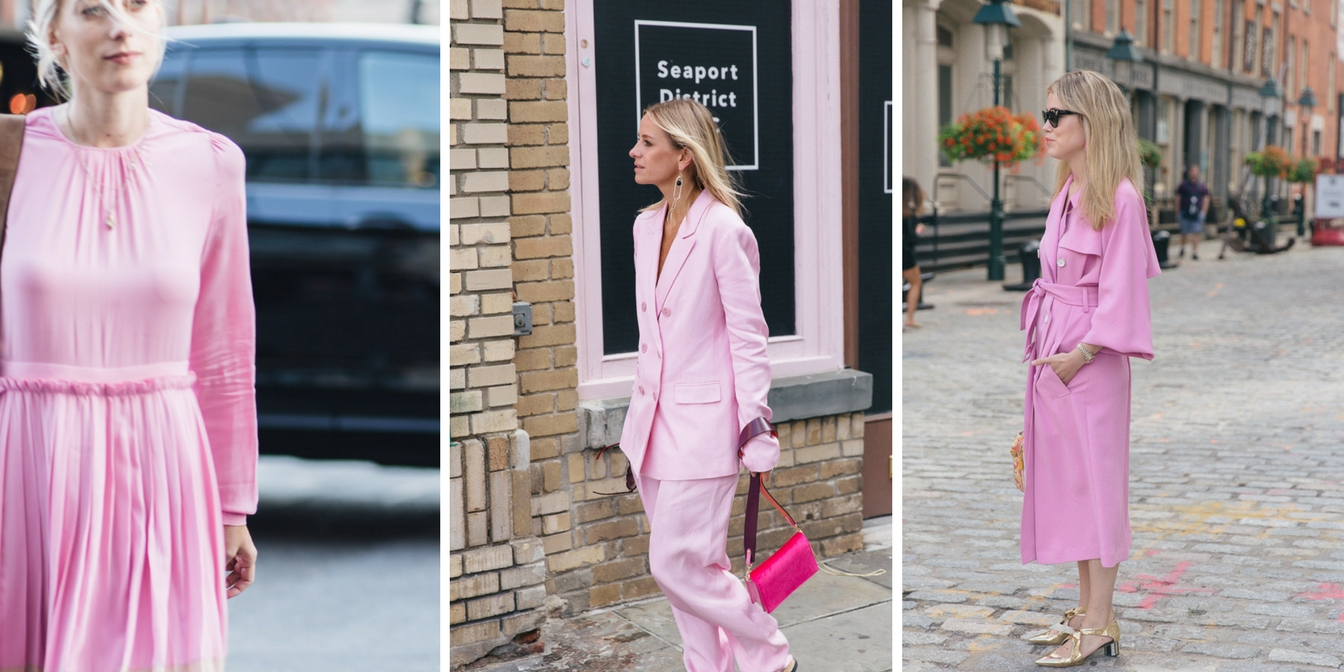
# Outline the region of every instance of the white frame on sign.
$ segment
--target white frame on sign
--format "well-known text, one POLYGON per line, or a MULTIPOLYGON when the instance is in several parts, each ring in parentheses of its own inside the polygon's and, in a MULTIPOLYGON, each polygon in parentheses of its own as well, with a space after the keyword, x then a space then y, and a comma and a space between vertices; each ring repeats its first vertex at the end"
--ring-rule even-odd
POLYGON ((751 165, 728 165, 727 170, 759 170, 759 86, 758 51, 756 27, 752 26, 647 20, 636 20, 634 24, 636 113, 635 118, 635 133, 638 133, 639 124, 645 107, 641 98, 640 59, 640 27, 644 25, 704 29, 731 30, 750 32, 752 40, 752 61, 753 75, 752 90, 753 118, 752 161, 751 165))
MULTIPOLYGON (((793 137, 795 334, 769 338, 768 350, 775 378, 835 371, 844 368, 842 203, 839 4, 795 0, 791 3, 793 96, 792 101, 793 137)), ((629 397, 636 366, 636 353, 603 353, 603 326, 596 109, 596 71, 593 0, 565 0, 568 98, 575 285, 578 392, 580 400, 629 397)), ((634 220, 608 224, 630 229, 634 220)), ((623 154, 610 160, 627 160, 623 154)))

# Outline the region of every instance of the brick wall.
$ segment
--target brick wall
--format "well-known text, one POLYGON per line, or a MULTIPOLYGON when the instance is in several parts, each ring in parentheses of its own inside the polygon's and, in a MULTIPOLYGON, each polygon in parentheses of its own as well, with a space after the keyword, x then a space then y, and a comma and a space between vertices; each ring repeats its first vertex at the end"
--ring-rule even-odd
POLYGON ((532 531, 543 539, 549 576, 577 561, 575 557, 584 553, 572 535, 573 522, 571 480, 573 461, 577 427, 577 359, 570 205, 569 145, 563 0, 504 0, 503 35, 507 77, 503 96, 508 105, 509 185, 512 211, 513 275, 519 299, 533 304, 534 333, 519 338, 516 359, 520 395, 517 404, 517 415, 531 442, 532 531))
POLYGON ((530 448, 526 432, 519 432, 519 390, 512 310, 514 285, 507 110, 505 100, 504 11, 500 0, 452 0, 450 7, 450 178, 446 186, 450 203, 450 411, 449 502, 450 524, 450 618, 453 665, 469 662, 539 626, 546 616, 540 608, 545 599, 543 549, 532 530, 530 448))
MULTIPOLYGON (((623 404, 604 407, 602 402, 583 404, 584 427, 576 443, 566 445, 565 483, 558 492, 535 500, 557 508, 549 517, 562 518, 568 529, 555 528, 545 540, 548 570, 547 592, 562 599, 553 612, 568 616, 590 609, 658 594, 658 588, 648 572, 648 523, 637 493, 606 497, 595 492, 624 492, 625 457, 617 452, 594 462, 591 450, 617 439, 624 419, 623 404), (567 511, 558 508, 566 498, 574 503, 567 511)), ((864 421, 862 412, 779 422, 781 458, 767 488, 797 521, 819 557, 831 557, 863 548, 861 479, 864 421)), ((758 549, 764 560, 794 533, 781 516, 763 500, 758 533, 758 549)), ((735 573, 743 571, 742 537, 748 477, 744 473, 740 478, 730 520, 728 548, 735 573)))

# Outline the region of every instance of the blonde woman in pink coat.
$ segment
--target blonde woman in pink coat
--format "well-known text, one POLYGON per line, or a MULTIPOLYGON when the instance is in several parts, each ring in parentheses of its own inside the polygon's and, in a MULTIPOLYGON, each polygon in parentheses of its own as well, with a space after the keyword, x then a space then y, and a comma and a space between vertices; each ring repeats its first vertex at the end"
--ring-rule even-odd
POLYGON ((766 402, 772 376, 767 353, 768 330, 760 308, 759 260, 755 236, 742 220, 738 194, 725 168, 727 151, 710 112, 702 104, 681 99, 650 106, 641 121, 637 143, 630 151, 636 183, 658 186, 663 198, 645 209, 634 224, 634 260, 636 271, 636 308, 640 337, 637 371, 620 445, 631 464, 650 525, 649 570, 669 601, 683 642, 685 667, 691 672, 733 672, 734 657, 743 672, 795 672, 799 669, 774 618, 751 600, 743 582, 731 573, 726 544, 729 517, 741 465, 753 472, 769 472, 779 460, 779 444, 769 432, 752 438, 739 455, 739 433, 754 420, 772 418, 766 402))
POLYGON ((1118 656, 1120 631, 1111 604, 1120 562, 1130 554, 1131 535, 1128 516, 1130 357, 1153 358, 1147 280, 1160 272, 1147 225, 1136 136, 1126 98, 1110 80, 1090 70, 1067 73, 1048 87, 1044 129, 1046 154, 1060 161, 1057 188, 1040 248, 1042 275, 1023 302, 1022 327, 1027 333, 1025 358, 1031 362, 1024 406, 1025 492, 1021 526, 1022 562, 1078 563, 1079 605, 1066 613, 1062 624, 1029 639, 1034 643, 1062 646, 1036 663, 1050 668, 1080 665, 1097 649, 1118 656))

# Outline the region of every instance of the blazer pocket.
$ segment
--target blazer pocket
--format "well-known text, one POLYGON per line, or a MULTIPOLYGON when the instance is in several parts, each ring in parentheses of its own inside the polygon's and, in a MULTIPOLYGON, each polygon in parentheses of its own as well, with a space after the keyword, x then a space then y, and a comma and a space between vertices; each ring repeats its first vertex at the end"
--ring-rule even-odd
POLYGON ((707 383, 699 383, 677 384, 675 388, 674 401, 680 404, 708 404, 720 402, 720 387, 718 382, 709 382, 707 383))

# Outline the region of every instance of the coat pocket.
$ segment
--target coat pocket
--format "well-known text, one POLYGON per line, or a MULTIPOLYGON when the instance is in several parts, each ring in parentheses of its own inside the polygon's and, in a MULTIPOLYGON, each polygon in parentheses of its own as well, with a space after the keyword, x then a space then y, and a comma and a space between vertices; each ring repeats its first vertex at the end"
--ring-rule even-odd
POLYGON ((1071 392, 1067 386, 1047 363, 1040 366, 1043 369, 1037 378, 1035 385, 1037 390, 1043 394, 1053 398, 1060 398, 1067 397, 1071 392))
POLYGON ((708 404, 720 402, 720 387, 718 381, 715 382, 678 384, 675 386, 674 395, 675 402, 681 404, 708 404))

